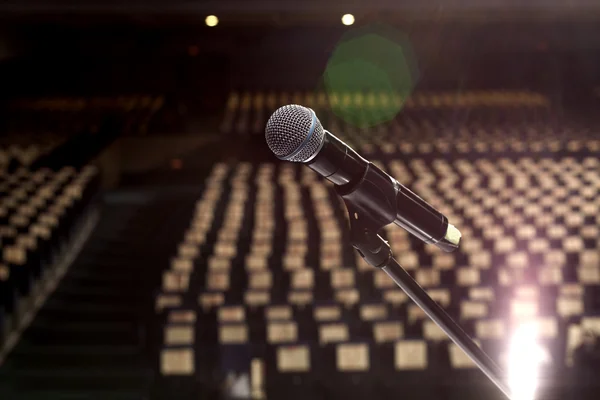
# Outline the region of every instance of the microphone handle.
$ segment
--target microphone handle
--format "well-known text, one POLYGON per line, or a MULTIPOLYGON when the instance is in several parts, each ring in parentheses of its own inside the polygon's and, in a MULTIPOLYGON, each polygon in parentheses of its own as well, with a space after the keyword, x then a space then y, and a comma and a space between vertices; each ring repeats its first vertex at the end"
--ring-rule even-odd
POLYGON ((448 252, 455 250, 458 246, 458 240, 450 238, 448 233, 452 231, 460 237, 460 233, 453 226, 448 224, 448 219, 428 203, 379 168, 362 157, 342 141, 329 132, 325 130, 323 145, 314 158, 305 163, 309 167, 336 185, 336 189, 340 195, 353 192, 352 187, 366 176, 367 170, 373 172, 368 176, 375 177, 376 181, 370 183, 371 190, 363 190, 353 195, 354 201, 362 205, 363 210, 372 217, 381 221, 386 225, 392 222, 405 229, 426 243, 433 244, 448 252))
POLYGON ((460 232, 448 223, 448 218, 413 192, 399 183, 397 183, 399 187, 396 197, 397 213, 395 224, 403 228, 426 243, 433 244, 447 252, 455 251, 458 247, 458 241, 452 241, 449 236, 449 232, 456 231, 460 238, 460 232))

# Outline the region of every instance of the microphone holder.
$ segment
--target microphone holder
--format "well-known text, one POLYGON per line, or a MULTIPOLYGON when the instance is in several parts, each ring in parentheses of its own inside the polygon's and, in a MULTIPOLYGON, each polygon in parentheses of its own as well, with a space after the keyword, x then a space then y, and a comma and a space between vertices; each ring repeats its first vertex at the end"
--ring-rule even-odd
POLYGON ((427 293, 393 257, 389 244, 377 233, 385 226, 391 222, 378 218, 377 213, 370 212, 369 207, 374 205, 371 201, 366 208, 364 198, 373 199, 373 182, 377 182, 381 178, 376 175, 375 169, 367 167, 366 171, 358 182, 353 182, 343 185, 335 185, 336 192, 343 198, 350 216, 350 223, 351 241, 353 246, 368 264, 381 269, 437 324, 455 344, 462 349, 485 375, 510 399, 510 390, 505 380, 505 374, 489 357, 463 330, 427 293))

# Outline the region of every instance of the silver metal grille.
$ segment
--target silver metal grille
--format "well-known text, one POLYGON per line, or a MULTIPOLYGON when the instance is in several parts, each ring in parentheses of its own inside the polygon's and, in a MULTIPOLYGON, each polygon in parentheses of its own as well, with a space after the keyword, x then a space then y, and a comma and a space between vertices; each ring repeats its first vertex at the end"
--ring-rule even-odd
POLYGON ((267 123, 265 131, 265 136, 268 146, 278 158, 285 160, 296 162, 304 162, 312 158, 319 150, 324 139, 324 134, 323 127, 312 109, 297 105, 286 105, 278 109, 272 114, 267 123))

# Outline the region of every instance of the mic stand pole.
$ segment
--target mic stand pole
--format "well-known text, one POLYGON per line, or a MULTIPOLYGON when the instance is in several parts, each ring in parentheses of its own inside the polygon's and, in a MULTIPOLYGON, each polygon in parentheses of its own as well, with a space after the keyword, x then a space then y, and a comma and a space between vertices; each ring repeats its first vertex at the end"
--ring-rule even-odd
POLYGON ((336 190, 344 200, 350 216, 350 228, 352 245, 366 261, 370 265, 383 270, 446 334, 457 346, 461 348, 486 376, 510 399, 511 395, 510 390, 505 380, 505 374, 489 357, 435 301, 426 292, 393 257, 390 246, 377 232, 389 222, 379 219, 368 211, 372 204, 365 205, 363 194, 367 191, 373 193, 367 178, 368 172, 359 183, 340 186, 336 185, 336 190), (347 186, 351 186, 350 191, 347 186))
POLYGON ((486 376, 510 399, 510 389, 503 379, 504 373, 489 357, 462 329, 427 293, 393 257, 389 244, 374 232, 364 231, 357 233, 362 237, 360 242, 356 241, 357 237, 353 234, 356 229, 352 229, 353 245, 370 265, 382 269, 446 334, 457 346, 461 348, 486 376))

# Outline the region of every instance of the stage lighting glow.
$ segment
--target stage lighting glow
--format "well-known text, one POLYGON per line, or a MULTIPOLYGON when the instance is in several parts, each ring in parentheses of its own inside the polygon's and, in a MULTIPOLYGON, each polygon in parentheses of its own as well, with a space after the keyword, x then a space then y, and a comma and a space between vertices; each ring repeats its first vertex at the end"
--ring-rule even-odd
POLYGON ((355 17, 351 14, 344 14, 341 19, 343 24, 347 26, 348 26, 352 25, 355 21, 355 17))
POLYGON ((210 15, 206 17, 205 22, 207 26, 212 27, 216 26, 217 25, 219 21, 217 17, 214 15, 210 15))
POLYGON ((519 326, 511 338, 508 361, 508 378, 513 400, 534 400, 539 378, 539 369, 542 363, 548 362, 545 352, 537 342, 538 333, 535 325, 526 323, 519 326))

